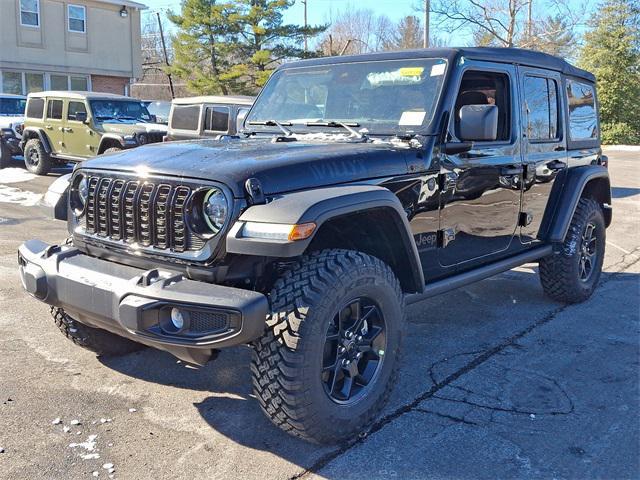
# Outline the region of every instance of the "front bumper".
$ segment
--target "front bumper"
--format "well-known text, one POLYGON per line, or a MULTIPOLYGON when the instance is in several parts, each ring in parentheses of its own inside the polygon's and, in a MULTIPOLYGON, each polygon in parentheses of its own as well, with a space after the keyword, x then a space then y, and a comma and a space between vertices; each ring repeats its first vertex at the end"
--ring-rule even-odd
POLYGON ((20 139, 15 136, 3 135, 0 139, 6 146, 11 155, 22 155, 22 150, 20 144, 20 139))
POLYGON ((38 240, 30 240, 19 246, 18 263, 23 286, 28 293, 45 303, 62 308, 74 319, 89 326, 100 328, 141 343, 167 351, 188 363, 205 364, 214 349, 247 343, 259 337, 264 329, 268 306, 267 298, 260 293, 186 279, 182 274, 162 269, 145 270, 88 256, 75 247, 50 245, 38 240), (170 323, 170 312, 173 307, 180 309, 185 320, 185 326, 179 331, 170 323))

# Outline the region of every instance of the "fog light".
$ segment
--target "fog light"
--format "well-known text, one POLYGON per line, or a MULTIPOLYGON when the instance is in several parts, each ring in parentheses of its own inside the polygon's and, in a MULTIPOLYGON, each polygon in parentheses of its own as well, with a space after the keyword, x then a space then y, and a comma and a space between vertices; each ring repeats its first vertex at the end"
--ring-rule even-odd
POLYGON ((175 307, 171 309, 170 316, 171 321, 173 325, 177 330, 181 330, 184 327, 185 321, 183 314, 179 309, 175 307))

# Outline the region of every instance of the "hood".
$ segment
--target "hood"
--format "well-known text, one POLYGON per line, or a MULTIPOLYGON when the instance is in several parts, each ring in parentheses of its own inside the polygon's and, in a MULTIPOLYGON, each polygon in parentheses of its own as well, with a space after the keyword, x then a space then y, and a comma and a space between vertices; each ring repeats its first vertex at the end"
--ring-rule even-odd
POLYGON ((83 163, 83 168, 128 171, 142 170, 151 175, 155 174, 218 181, 228 186, 236 197, 244 197, 244 182, 250 178, 258 178, 266 195, 396 175, 407 172, 407 160, 409 156, 416 157, 418 150, 388 143, 318 142, 272 142, 270 138, 252 138, 221 141, 212 139, 152 144, 98 157, 83 163))
POLYGON ((102 130, 106 133, 114 133, 122 135, 130 135, 134 133, 151 132, 166 132, 168 128, 163 128, 163 126, 159 126, 156 124, 150 124, 133 122, 129 123, 121 122, 103 122, 101 125, 102 130))

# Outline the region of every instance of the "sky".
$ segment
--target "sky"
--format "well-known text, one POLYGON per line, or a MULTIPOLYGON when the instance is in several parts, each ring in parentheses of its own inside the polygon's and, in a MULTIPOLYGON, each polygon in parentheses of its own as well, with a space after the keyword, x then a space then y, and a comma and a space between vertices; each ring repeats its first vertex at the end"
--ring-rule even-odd
MULTIPOLYGON (((385 15, 395 22, 406 15, 421 15, 416 9, 425 0, 307 0, 307 7, 308 23, 312 25, 317 24, 329 23, 338 13, 347 9, 370 9, 376 13, 385 15)), ((136 0, 150 7, 143 15, 143 19, 157 11, 163 12, 170 8, 178 12, 180 8, 180 0, 136 0)), ((436 32, 432 23, 432 35, 435 34, 442 38, 446 43, 455 46, 464 46, 470 44, 472 40, 469 32, 459 31, 453 37, 443 32, 436 32)), ((303 17, 304 8, 301 0, 295 0, 294 5, 285 12, 284 19, 285 23, 298 24, 303 24, 303 17)), ((565 0, 576 9, 583 10, 586 1, 590 11, 598 0, 565 0)), ((167 21, 164 26, 170 30, 169 22, 167 21)))

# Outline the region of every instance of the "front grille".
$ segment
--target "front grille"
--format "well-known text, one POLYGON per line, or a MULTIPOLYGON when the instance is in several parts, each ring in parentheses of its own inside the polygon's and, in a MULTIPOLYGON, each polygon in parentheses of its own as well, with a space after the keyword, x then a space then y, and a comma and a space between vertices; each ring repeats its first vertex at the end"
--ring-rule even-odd
POLYGON ((108 240, 121 241, 132 244, 176 252, 195 251, 204 247, 204 241, 191 232, 187 224, 186 217, 187 203, 193 191, 190 186, 151 181, 131 180, 94 176, 88 178, 88 194, 85 223, 85 233, 108 240))

